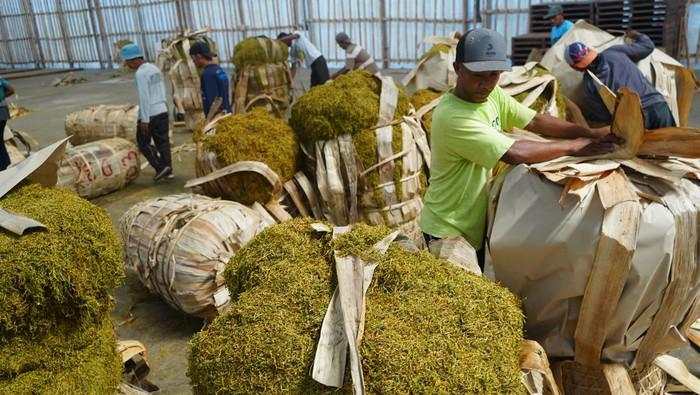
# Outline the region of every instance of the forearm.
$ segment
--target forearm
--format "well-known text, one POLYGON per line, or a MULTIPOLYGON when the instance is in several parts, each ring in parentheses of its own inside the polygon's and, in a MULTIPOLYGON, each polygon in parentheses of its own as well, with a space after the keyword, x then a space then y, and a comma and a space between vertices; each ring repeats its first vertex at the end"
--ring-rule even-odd
POLYGON ((331 76, 331 79, 334 79, 341 75, 342 75, 348 72, 349 70, 345 67, 344 67, 338 71, 331 76))
POLYGON ((526 130, 550 137, 565 139, 572 139, 582 137, 596 137, 595 133, 588 128, 577 125, 546 114, 538 114, 525 128, 526 130))
POLYGON ((543 142, 527 140, 520 140, 515 142, 502 158, 505 162, 513 165, 538 163, 547 161, 561 157, 571 155, 582 147, 588 144, 591 140, 583 138, 584 139, 566 140, 551 142, 543 142))

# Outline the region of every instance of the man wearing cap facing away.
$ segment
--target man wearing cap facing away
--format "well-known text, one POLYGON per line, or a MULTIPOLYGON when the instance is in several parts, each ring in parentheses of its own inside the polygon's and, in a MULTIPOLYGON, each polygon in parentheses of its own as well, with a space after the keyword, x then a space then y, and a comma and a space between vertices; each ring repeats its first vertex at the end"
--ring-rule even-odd
POLYGON ((449 237, 462 237, 472 245, 483 264, 483 251, 482 247, 486 224, 487 200, 487 184, 493 167, 500 161, 515 164, 543 162, 563 156, 588 156, 611 152, 617 139, 609 133, 609 129, 589 129, 543 114, 538 114, 509 96, 497 85, 501 72, 511 70, 506 55, 506 42, 500 34, 488 29, 472 29, 459 39, 456 51, 456 60, 453 66, 457 75, 456 87, 445 94, 433 112, 431 140, 432 156, 429 187, 425 196, 425 206, 421 214, 420 225, 427 243, 449 237), (521 128, 543 135, 563 139, 555 142, 540 142, 525 140, 515 140, 503 132, 521 128))
POLYGON ((173 178, 169 134, 169 121, 165 93, 165 88, 161 71, 154 65, 145 61, 141 50, 136 44, 130 43, 121 48, 121 56, 128 68, 136 71, 135 76, 135 81, 138 93, 139 106, 137 136, 137 142, 139 149, 156 172, 153 180, 158 181, 164 178, 173 178))
POLYGON ((601 98, 596 84, 591 73, 614 93, 623 87, 627 87, 638 94, 641 101, 646 130, 676 126, 672 113, 664 98, 650 83, 635 64, 650 55, 655 48, 653 43, 649 37, 636 31, 630 31, 625 35, 633 41, 629 44, 614 45, 600 53, 580 42, 575 42, 569 45, 565 50, 564 56, 568 64, 574 69, 584 73, 583 80, 586 106, 582 108, 587 119, 600 124, 611 124, 612 116, 601 98))
POLYGON ((216 55, 212 53, 207 43, 201 41, 197 41, 189 48, 189 54, 198 68, 202 69, 202 74, 200 80, 200 86, 204 113, 205 117, 209 116, 211 111, 212 105, 217 97, 221 98, 221 104, 219 108, 215 110, 215 114, 220 112, 231 113, 231 106, 229 98, 229 78, 223 69, 213 60, 216 55))
POLYGON ((339 32, 335 38, 336 42, 346 53, 346 62, 343 68, 342 68, 331 76, 331 79, 334 79, 341 75, 353 70, 362 69, 374 75, 379 75, 380 71, 373 58, 365 49, 358 44, 352 42, 349 36, 343 32, 339 32))
POLYGON ((567 32, 575 25, 570 21, 565 19, 562 6, 557 4, 549 5, 547 14, 542 19, 548 20, 552 23, 552 27, 550 33, 550 43, 552 46, 567 32))

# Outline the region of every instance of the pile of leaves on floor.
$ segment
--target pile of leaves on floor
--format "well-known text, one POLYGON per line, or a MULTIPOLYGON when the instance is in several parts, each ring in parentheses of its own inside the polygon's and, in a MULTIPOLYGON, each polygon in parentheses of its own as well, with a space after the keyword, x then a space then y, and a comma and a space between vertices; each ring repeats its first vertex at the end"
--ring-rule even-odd
MULTIPOLYGON (((371 393, 515 393, 521 390, 518 358, 523 332, 523 318, 517 298, 506 289, 482 277, 470 274, 424 252, 410 251, 394 242, 383 256, 370 248, 389 233, 388 228, 356 225, 351 232, 333 240, 330 234, 314 231, 310 219, 296 219, 266 229, 236 254, 224 273, 233 301, 230 309, 192 339, 188 373, 196 394, 246 393, 316 393, 333 391, 313 381, 309 374, 321 325, 336 284, 333 254, 346 255, 351 254, 378 263, 367 296, 365 328, 360 349, 367 391, 371 393)), ((351 391, 348 373, 343 392, 351 391)))

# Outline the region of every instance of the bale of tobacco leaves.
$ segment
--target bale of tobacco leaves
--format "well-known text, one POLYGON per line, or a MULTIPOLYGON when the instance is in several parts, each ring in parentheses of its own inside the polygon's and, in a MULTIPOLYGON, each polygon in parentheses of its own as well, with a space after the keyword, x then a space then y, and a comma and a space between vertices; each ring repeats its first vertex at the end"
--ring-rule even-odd
POLYGON ((116 341, 113 325, 108 316, 97 324, 85 323, 76 328, 64 324, 42 337, 16 336, 0 342, 0 393, 7 394, 49 393, 56 394, 103 394, 114 393, 121 380, 122 372, 122 361, 116 351, 116 341))
MULTIPOLYGON (((387 228, 358 225, 351 232, 332 241, 329 233, 318 233, 311 229, 309 219, 297 219, 267 228, 242 249, 231 261, 224 274, 234 301, 230 310, 192 339, 188 373, 196 393, 319 393, 333 390, 312 381, 309 375, 319 331, 336 283, 332 258, 334 250, 342 255, 353 254, 378 263, 367 296, 367 307, 364 334, 360 349, 367 391, 371 393, 419 393, 426 392, 465 393, 514 393, 520 391, 520 373, 518 361, 523 322, 518 300, 508 291, 484 278, 469 274, 425 252, 408 252, 394 242, 384 257, 368 249, 388 233, 387 228)), ((349 377, 346 378, 345 392, 349 390, 349 377)))
MULTIPOLYGON (((294 132, 284 121, 271 115, 261 108, 257 108, 248 113, 226 116, 218 121, 210 133, 197 137, 198 143, 196 170, 198 176, 203 176, 223 167, 242 161, 257 161, 265 164, 278 175, 282 182, 291 179, 297 171, 299 148, 294 132)), ((202 185, 205 193, 210 196, 225 198, 249 205, 255 202, 266 203, 272 198, 273 187, 268 180, 258 173, 248 171, 229 175, 202 185)))
POLYGON ((44 187, 34 184, 15 189, 0 200, 0 208, 35 219, 47 227, 47 231, 39 231, 19 237, 7 232, 0 232, 0 254, 2 261, 0 268, 0 293, 3 301, 0 305, 0 338, 21 334, 39 334, 54 327, 57 322, 99 321, 112 307, 109 294, 123 279, 123 265, 120 240, 107 213, 103 210, 65 189, 44 187))
POLYGON ((123 279, 123 270, 120 243, 109 216, 103 210, 65 189, 44 187, 32 183, 18 187, 0 199, 0 208, 40 221, 48 228, 20 236, 0 231, 0 301, 0 393, 114 393, 121 378, 121 361, 117 355, 114 331, 109 316, 112 305, 110 293, 123 279))
POLYGON ((253 37, 242 40, 234 46, 234 53, 232 58, 232 62, 237 70, 241 70, 247 66, 254 66, 272 63, 281 63, 287 61, 289 53, 288 46, 280 41, 267 38, 268 37, 253 37))

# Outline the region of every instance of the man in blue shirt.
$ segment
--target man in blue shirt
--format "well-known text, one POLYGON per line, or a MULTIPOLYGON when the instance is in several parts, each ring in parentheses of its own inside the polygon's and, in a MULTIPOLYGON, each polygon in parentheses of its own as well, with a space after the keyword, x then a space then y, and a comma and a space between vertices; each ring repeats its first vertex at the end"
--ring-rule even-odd
POLYGON ((570 21, 565 19, 563 13, 563 9, 561 5, 555 4, 554 5, 550 5, 547 13, 543 19, 548 19, 552 22, 552 27, 550 33, 550 43, 552 46, 567 32, 575 25, 570 21))
POLYGON ((609 125, 612 121, 612 117, 599 94, 597 86, 589 72, 593 74, 613 92, 617 92, 621 87, 626 87, 637 93, 640 98, 645 121, 646 130, 676 126, 672 113, 664 98, 650 83, 635 64, 650 55, 655 48, 653 43, 649 37, 636 31, 629 31, 626 36, 634 41, 629 44, 615 45, 603 51, 599 54, 593 49, 580 42, 574 42, 565 49, 565 58, 568 64, 577 71, 584 72, 583 78, 585 99, 587 106, 583 109, 588 120, 609 125))
POLYGON ((0 77, 0 171, 5 170, 11 163, 11 161, 4 142, 4 131, 7 121, 11 118, 6 100, 7 97, 12 96, 15 92, 13 88, 6 79, 0 77))
POLYGON ((213 60, 215 54, 212 53, 207 43, 201 41, 197 41, 190 47, 189 54, 197 67, 203 69, 201 77, 201 87, 203 108, 205 117, 209 115, 213 103, 216 98, 220 97, 222 101, 221 106, 216 112, 225 112, 232 113, 229 97, 229 79, 224 70, 217 64, 213 60))

